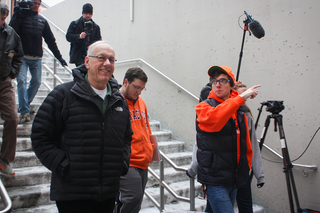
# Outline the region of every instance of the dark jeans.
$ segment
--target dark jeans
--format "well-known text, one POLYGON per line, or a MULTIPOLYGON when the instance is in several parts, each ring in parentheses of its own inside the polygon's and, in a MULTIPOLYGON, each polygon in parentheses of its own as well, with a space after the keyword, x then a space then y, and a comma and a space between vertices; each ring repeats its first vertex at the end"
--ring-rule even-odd
POLYGON ((83 200, 63 201, 56 201, 56 203, 59 213, 112 213, 115 205, 115 198, 111 198, 103 201, 83 200))
POLYGON ((237 202, 239 213, 251 213, 253 212, 252 203, 251 183, 251 181, 249 177, 246 185, 241 188, 238 189, 237 192, 236 200, 237 202))

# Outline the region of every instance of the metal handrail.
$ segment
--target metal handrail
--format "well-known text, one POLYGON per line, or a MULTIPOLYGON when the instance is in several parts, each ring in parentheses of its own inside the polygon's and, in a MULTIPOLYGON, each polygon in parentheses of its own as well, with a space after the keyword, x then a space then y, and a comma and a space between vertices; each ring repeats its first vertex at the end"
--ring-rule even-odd
POLYGON ((139 58, 137 59, 126 60, 122 61, 116 62, 117 66, 118 64, 122 64, 136 62, 139 64, 139 62, 141 62, 148 66, 153 70, 160 74, 161 75, 169 81, 175 85, 188 94, 194 98, 198 101, 199 99, 198 97, 194 95, 183 87, 168 77, 164 74, 148 63, 142 59, 139 58))
MULTIPOLYGON (((43 46, 43 49, 47 51, 45 52, 48 52, 55 60, 55 62, 58 61, 53 54, 50 50, 48 50, 50 49, 45 46, 43 46)), ((72 70, 67 66, 63 66, 65 70, 67 70, 72 76, 72 70)))
MULTIPOLYGON (((317 170, 317 166, 315 165, 307 165, 292 163, 292 165, 303 169, 307 169, 315 171, 317 170)), ((281 159, 283 159, 283 156, 282 156, 269 147, 267 145, 263 144, 264 147, 276 156, 280 158, 281 159)))
POLYGON ((162 212, 164 211, 164 188, 178 200, 191 203, 190 204, 190 211, 195 211, 195 194, 194 177, 190 178, 190 198, 181 196, 176 193, 164 180, 164 164, 163 159, 167 161, 176 171, 181 171, 186 172, 187 168, 180 167, 176 165, 173 161, 160 150, 159 150, 161 157, 162 157, 159 163, 160 171, 160 178, 149 166, 148 170, 156 179, 160 184, 160 205, 146 190, 145 192, 146 196, 155 204, 158 209, 162 212))
POLYGON ((0 193, 1 199, 5 205, 5 209, 1 210, 0 213, 7 213, 11 212, 12 208, 12 203, 11 199, 8 194, 4 185, 3 184, 1 178, 0 180, 0 193))
MULTIPOLYGON (((64 83, 61 79, 57 74, 57 61, 58 61, 53 54, 47 47, 43 46, 43 48, 54 60, 54 68, 53 72, 46 64, 42 65, 53 75, 54 79, 54 87, 57 86, 57 79, 60 83, 64 83)), ((72 70, 67 66, 63 66, 64 69, 68 71, 71 76, 72 74, 72 70)), ((42 83, 51 91, 52 89, 48 86, 50 85, 46 84, 43 80, 42 83)))

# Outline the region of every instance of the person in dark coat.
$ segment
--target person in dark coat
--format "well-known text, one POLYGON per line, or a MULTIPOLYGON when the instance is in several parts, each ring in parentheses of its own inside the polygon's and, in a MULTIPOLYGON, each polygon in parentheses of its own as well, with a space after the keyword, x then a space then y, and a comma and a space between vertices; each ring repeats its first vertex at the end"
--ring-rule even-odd
POLYGON ((59 50, 54 36, 46 19, 37 13, 41 4, 41 0, 33 0, 31 8, 25 8, 19 6, 15 7, 15 12, 9 24, 17 33, 20 36, 23 48, 24 56, 22 60, 23 63, 20 69, 19 75, 17 77, 17 84, 20 118, 20 123, 30 122, 30 105, 38 91, 41 84, 42 64, 42 59, 43 53, 42 44, 43 38, 49 48, 57 59, 58 59, 62 66, 67 66, 67 62, 63 59, 59 50), (29 69, 32 77, 29 85, 27 89, 27 73, 29 69))
POLYGON ((82 16, 76 20, 71 22, 67 31, 66 38, 69 43, 70 41, 70 53, 69 51, 70 59, 69 63, 73 63, 78 66, 84 63, 84 59, 87 53, 88 46, 96 41, 101 40, 101 36, 100 27, 92 20, 93 12, 93 6, 89 3, 83 4, 82 16))
POLYGON ((130 116, 127 102, 118 89, 118 83, 112 76, 114 72, 115 53, 111 46, 103 41, 99 41, 89 46, 88 55, 85 59, 85 64, 73 69, 74 80, 57 86, 46 98, 36 114, 32 128, 31 138, 33 150, 43 165, 47 167, 52 173, 50 199, 55 201, 60 213, 67 212, 85 213, 89 212, 102 213, 109 213, 113 212, 116 196, 119 189, 120 176, 126 174, 129 169, 132 134, 130 116))
POLYGON ((23 52, 21 41, 19 35, 9 26, 4 22, 9 13, 8 6, 0 2, 0 16, 1 14, 0 23, 0 92, 0 109, 1 117, 4 121, 4 123, 0 156, 0 172, 3 174, 13 176, 15 174, 10 165, 10 163, 14 161, 15 157, 17 139, 17 135, 18 117, 14 89, 12 85, 12 79, 16 78, 19 73, 20 68, 22 64, 23 52))

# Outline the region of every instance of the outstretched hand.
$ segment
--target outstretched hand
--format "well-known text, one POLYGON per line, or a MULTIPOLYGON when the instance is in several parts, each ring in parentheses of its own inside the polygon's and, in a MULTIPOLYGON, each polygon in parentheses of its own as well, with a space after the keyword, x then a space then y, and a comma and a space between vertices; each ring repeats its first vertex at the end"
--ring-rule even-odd
POLYGON ((248 89, 239 95, 244 99, 245 102, 248 98, 252 99, 254 98, 258 95, 258 91, 257 88, 262 86, 260 85, 256 85, 248 89))

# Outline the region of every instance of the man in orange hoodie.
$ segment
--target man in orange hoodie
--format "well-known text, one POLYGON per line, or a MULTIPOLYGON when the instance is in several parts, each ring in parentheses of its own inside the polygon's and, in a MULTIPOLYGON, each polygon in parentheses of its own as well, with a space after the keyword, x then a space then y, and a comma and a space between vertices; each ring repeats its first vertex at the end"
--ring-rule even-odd
POLYGON ((120 213, 138 213, 140 210, 145 188, 148 178, 148 165, 151 163, 153 154, 153 147, 150 140, 151 131, 148 116, 147 108, 143 100, 140 96, 141 93, 145 88, 148 78, 142 69, 135 67, 127 70, 124 79, 122 87, 120 88, 120 92, 124 95, 128 104, 131 120, 131 124, 133 132, 131 147, 130 166, 127 174, 120 179, 120 189, 119 198, 117 201, 115 212, 120 213))
POLYGON ((198 168, 197 175, 198 181, 206 186, 207 202, 207 207, 205 211, 218 213, 223 212, 233 212, 233 207, 236 195, 237 188, 244 186, 248 179, 252 158, 252 151, 246 115, 246 108, 242 106, 248 98, 254 98, 259 92, 255 89, 261 86, 257 85, 240 94, 233 89, 235 80, 231 68, 224 66, 213 66, 208 70, 208 74, 212 79, 212 90, 209 94, 208 99, 198 104, 195 109, 197 115, 196 124, 198 149, 197 154, 198 168))

